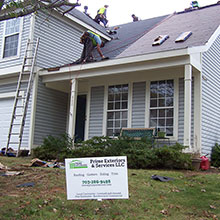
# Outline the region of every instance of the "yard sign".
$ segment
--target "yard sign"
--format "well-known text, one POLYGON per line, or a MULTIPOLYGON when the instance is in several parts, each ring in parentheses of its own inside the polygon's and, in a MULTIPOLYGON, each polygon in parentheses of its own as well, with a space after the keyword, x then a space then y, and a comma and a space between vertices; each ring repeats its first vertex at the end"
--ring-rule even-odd
POLYGON ((117 157, 105 157, 85 158, 65 159, 66 178, 67 190, 67 199, 70 200, 93 199, 101 200, 104 199, 128 199, 128 188, 127 165, 127 157, 123 156, 117 157))

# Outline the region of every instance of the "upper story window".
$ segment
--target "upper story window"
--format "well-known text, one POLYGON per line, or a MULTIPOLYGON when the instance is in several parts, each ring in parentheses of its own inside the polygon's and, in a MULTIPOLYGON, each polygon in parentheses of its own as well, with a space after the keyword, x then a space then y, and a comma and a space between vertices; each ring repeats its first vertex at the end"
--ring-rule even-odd
POLYGON ((108 100, 107 119, 107 136, 114 137, 114 136, 118 136, 120 135, 120 131, 122 127, 127 127, 128 113, 128 84, 124 84, 120 85, 108 86, 108 100))
POLYGON ((4 42, 3 49, 3 58, 9 58, 7 57, 17 56, 18 54, 19 37, 20 31, 21 18, 14 18, 16 19, 11 19, 6 21, 5 24, 4 38, 3 41, 4 42))
POLYGON ((150 87, 150 127, 155 127, 161 131, 165 132, 167 136, 173 136, 174 134, 174 85, 174 81, 172 80, 164 80, 162 81, 152 81, 150 87))

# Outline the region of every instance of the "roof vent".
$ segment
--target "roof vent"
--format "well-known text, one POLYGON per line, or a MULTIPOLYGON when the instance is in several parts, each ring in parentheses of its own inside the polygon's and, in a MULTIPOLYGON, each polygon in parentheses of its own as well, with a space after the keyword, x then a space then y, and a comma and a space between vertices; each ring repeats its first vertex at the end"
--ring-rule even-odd
POLYGON ((192 32, 190 31, 186 32, 181 33, 175 41, 176 43, 181 42, 183 42, 187 40, 192 34, 192 32))
POLYGON ((170 37, 167 35, 160 35, 153 41, 155 42, 151 45, 153 46, 160 45, 170 37))

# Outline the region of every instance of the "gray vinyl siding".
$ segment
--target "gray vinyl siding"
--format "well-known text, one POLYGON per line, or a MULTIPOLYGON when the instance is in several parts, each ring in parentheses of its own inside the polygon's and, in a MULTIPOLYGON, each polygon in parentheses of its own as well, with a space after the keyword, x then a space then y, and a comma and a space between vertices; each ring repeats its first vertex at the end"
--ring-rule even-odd
MULTIPOLYGON (((18 58, 12 59, 1 59, 2 54, 0 54, 0 69, 6 68, 8 67, 12 67, 17 65, 21 65, 22 63, 25 50, 27 41, 28 37, 29 39, 30 23, 31 15, 29 15, 23 17, 23 24, 22 33, 20 33, 21 41, 20 50, 20 54, 18 54, 18 58)), ((3 46, 4 48, 3 41, 4 25, 4 21, 2 22, 0 22, 0 52, 2 52, 3 46)))
POLYGON ((98 87, 92 87, 91 90, 90 108, 89 125, 89 138, 91 138, 95 136, 102 136, 103 134, 103 121, 104 103, 104 86, 100 86, 98 87))
POLYGON ((39 84, 38 89, 36 109, 35 120, 34 145, 38 145, 42 144, 44 138, 50 135, 54 136, 58 136, 65 133, 66 131, 67 114, 68 94, 55 90, 45 87, 45 86, 41 81, 41 79, 39 79, 39 84))
MULTIPOLYGON (((178 112, 178 143, 183 144, 184 138, 184 80, 185 79, 181 78, 179 80, 179 95, 178 112)), ((192 97, 191 95, 192 100, 191 117, 191 143, 193 147, 194 141, 194 79, 192 79, 192 97)))
MULTIPOLYGON (((21 148, 23 147, 27 148, 28 146, 29 137, 30 123, 31 108, 32 92, 31 90, 31 95, 29 101, 27 111, 25 123, 24 130, 22 138, 21 148)), ((15 94, 17 86, 17 84, 16 83, 13 83, 5 85, 0 85, 0 93, 5 93, 14 92, 15 94)), ((25 84, 22 88, 24 91, 26 88, 25 84)), ((13 108, 13 106, 10 107, 13 108)), ((8 129, 9 131, 9 126, 8 129)))
POLYGON ((79 58, 83 47, 79 42, 80 37, 82 32, 49 14, 45 14, 40 11, 37 16, 36 15, 34 36, 35 38, 40 37, 40 41, 37 60, 37 66, 44 68, 58 66, 71 63, 79 58))
POLYGON ((145 126, 146 111, 145 108, 146 89, 146 82, 139 82, 137 83, 133 83, 133 87, 132 102, 132 122, 131 124, 132 128, 144 128, 145 126))
POLYGON ((202 58, 202 72, 203 76, 202 85, 202 154, 210 154, 212 148, 216 143, 220 143, 220 110, 219 112, 220 106, 220 80, 219 76, 220 70, 220 35, 216 40, 207 52, 203 53, 202 58))

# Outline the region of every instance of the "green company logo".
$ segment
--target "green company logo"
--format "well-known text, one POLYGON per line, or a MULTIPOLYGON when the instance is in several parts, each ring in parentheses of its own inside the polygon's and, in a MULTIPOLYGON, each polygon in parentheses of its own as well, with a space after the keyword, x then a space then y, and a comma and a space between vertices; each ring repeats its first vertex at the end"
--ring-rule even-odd
POLYGON ((84 168, 88 168, 87 164, 83 164, 82 161, 78 160, 74 160, 69 163, 70 167, 70 169, 75 169, 84 168))

